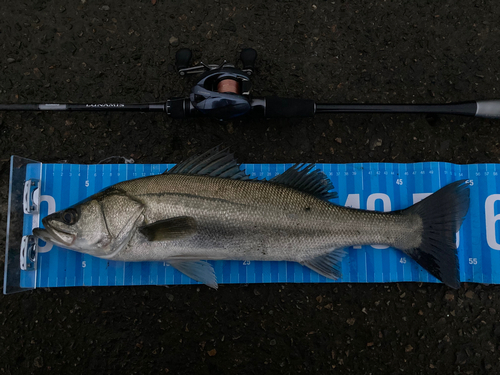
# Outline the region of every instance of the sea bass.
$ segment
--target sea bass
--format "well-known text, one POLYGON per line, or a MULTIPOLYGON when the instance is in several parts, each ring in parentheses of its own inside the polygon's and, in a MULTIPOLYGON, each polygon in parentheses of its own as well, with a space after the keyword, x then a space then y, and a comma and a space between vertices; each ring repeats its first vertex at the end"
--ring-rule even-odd
POLYGON ((192 157, 163 174, 118 183, 66 209, 47 216, 41 221, 46 229, 36 228, 33 233, 38 237, 61 247, 110 260, 138 262, 143 261, 165 261, 184 274, 213 288, 218 288, 213 267, 205 260, 236 260, 295 261, 330 279, 341 277, 341 263, 345 248, 357 245, 387 245, 401 250, 434 276, 450 287, 459 288, 459 267, 455 237, 468 211, 469 203, 469 189, 464 180, 451 183, 422 201, 404 210, 383 213, 343 207, 329 202, 336 196, 331 183, 324 174, 312 165, 297 164, 269 181, 251 180, 228 151, 215 148, 201 155, 192 157))

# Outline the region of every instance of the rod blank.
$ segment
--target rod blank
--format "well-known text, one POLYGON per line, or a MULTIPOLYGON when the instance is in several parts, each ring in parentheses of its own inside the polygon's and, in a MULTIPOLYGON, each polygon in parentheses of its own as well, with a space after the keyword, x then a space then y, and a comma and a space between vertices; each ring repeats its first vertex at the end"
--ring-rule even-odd
POLYGON ((465 103, 442 104, 357 104, 316 104, 316 114, 323 113, 416 113, 439 114, 464 115, 467 116, 476 116, 478 106, 476 102, 463 102, 465 103))

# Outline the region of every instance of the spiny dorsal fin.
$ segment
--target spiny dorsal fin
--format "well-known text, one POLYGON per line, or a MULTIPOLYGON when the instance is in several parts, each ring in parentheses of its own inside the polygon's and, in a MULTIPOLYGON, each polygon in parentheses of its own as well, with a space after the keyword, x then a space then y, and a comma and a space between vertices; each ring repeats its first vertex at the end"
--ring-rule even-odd
POLYGON ((232 153, 230 153, 228 149, 219 150, 219 146, 216 147, 200 155, 195 155, 180 163, 169 171, 163 172, 166 174, 180 174, 203 175, 214 177, 243 180, 247 180, 251 177, 246 174, 244 170, 240 170, 240 166, 237 162, 232 153))
POLYGON ((269 181, 272 182, 282 184, 312 195, 320 199, 327 201, 338 197, 337 192, 330 192, 334 188, 331 182, 324 173, 319 170, 311 170, 316 166, 313 164, 306 166, 306 164, 296 164, 269 181))
POLYGON ((341 276, 341 262, 346 253, 343 249, 336 249, 328 253, 305 261, 299 262, 303 265, 326 277, 331 279, 336 280, 341 276))

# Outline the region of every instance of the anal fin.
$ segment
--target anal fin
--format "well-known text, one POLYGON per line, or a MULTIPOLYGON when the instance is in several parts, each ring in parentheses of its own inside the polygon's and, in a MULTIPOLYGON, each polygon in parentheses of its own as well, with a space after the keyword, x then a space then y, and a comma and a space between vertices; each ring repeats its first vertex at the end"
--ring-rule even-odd
POLYGON ((302 265, 306 266, 321 275, 331 279, 336 280, 341 276, 341 262, 346 253, 343 249, 335 249, 329 253, 319 256, 300 262, 302 265))
POLYGON ((215 272, 211 264, 205 261, 197 260, 172 260, 169 261, 170 265, 182 273, 191 278, 195 280, 205 284, 210 287, 216 289, 218 288, 215 272))

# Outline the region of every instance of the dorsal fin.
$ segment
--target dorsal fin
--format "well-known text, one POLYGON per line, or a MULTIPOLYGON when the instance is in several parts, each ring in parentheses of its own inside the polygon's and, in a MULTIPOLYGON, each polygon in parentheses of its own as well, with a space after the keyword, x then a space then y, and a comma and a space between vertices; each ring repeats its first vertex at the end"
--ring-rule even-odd
POLYGON ((338 197, 337 192, 330 192, 334 188, 331 182, 323 172, 319 170, 311 170, 316 166, 313 164, 308 165, 304 164, 295 164, 283 173, 270 180, 270 182, 282 184, 312 195, 320 199, 327 201, 338 197))
POLYGON ((230 153, 228 149, 219 150, 219 145, 202 154, 195 155, 180 163, 170 170, 163 173, 166 174, 180 174, 203 175, 214 177, 243 180, 247 180, 251 178, 244 170, 240 170, 240 166, 234 157, 234 154, 230 153))

